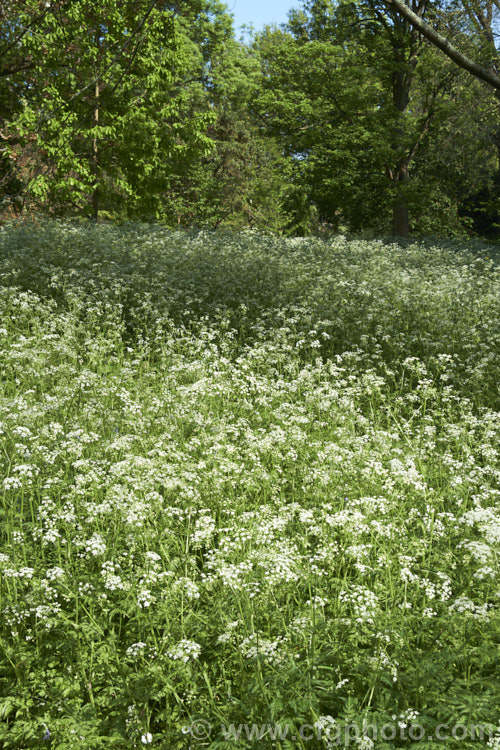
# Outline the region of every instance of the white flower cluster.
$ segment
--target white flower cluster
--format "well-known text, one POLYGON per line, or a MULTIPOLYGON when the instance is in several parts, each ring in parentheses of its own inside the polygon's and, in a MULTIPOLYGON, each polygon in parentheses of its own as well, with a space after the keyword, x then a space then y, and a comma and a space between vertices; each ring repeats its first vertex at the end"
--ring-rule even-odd
POLYGON ((481 605, 477 605, 471 600, 465 596, 461 596, 454 600, 449 607, 449 611, 454 611, 479 620, 488 620, 490 616, 489 611, 492 605, 487 603, 481 605))
POLYGON ((10 568, 5 568, 2 572, 5 577, 7 578, 32 579, 34 574, 34 569, 30 567, 22 567, 18 570, 10 568))
POLYGON ((147 645, 143 642, 137 642, 129 646, 126 650, 126 655, 135 657, 141 654, 147 645))
POLYGON ((140 609, 144 609, 149 608, 155 599, 150 590, 145 589, 141 589, 138 593, 137 598, 137 604, 140 609))
POLYGON ((234 630, 238 627, 239 623, 239 619, 226 624, 226 628, 224 632, 218 636, 217 641, 219 643, 225 643, 229 642, 232 638, 234 634, 234 630))
POLYGON ((372 750, 375 746, 374 741, 368 735, 364 735, 360 737, 355 739, 358 750, 372 750))
POLYGON ((418 717, 420 715, 418 711, 408 708, 399 715, 392 715, 392 720, 397 721, 399 728, 404 729, 411 725, 418 717))
POLYGON ((120 576, 116 573, 117 565, 114 561, 106 561, 101 564, 101 575, 104 581, 104 587, 110 591, 119 590, 127 590, 130 586, 123 582, 120 576))
POLYGON ((331 715, 320 715, 318 719, 315 721, 314 726, 315 729, 322 734, 325 733, 328 737, 328 732, 338 725, 336 721, 331 715))
POLYGON ((209 543, 214 533, 216 526, 215 519, 209 515, 205 515, 197 518, 194 529, 190 539, 190 543, 194 549, 200 548, 209 543))
POLYGON ((266 663, 276 666, 283 665, 287 660, 287 654, 283 651, 284 637, 279 637, 273 641, 263 637, 256 633, 254 633, 241 641, 239 645, 240 650, 243 656, 248 659, 252 659, 261 656, 266 663))
POLYGON ((489 739, 486 746, 488 748, 491 750, 500 750, 500 729, 499 727, 499 732, 491 737, 489 739))
POLYGON ((18 477, 11 476, 7 477, 3 480, 3 485, 4 489, 8 491, 8 490, 21 489, 23 485, 22 480, 18 477))
POLYGON ((191 640, 183 639, 168 651, 167 654, 172 660, 179 660, 185 663, 191 660, 197 659, 201 651, 201 646, 196 642, 191 640))
POLYGON ((500 544, 500 512, 493 508, 485 508, 479 507, 465 513, 461 518, 460 521, 468 526, 472 526, 476 525, 483 532, 487 545, 496 545, 500 544))
POLYGON ((327 605, 328 601, 328 599, 316 595, 312 599, 305 602, 306 606, 309 606, 313 608, 323 608, 327 605))
POLYGON ((378 597, 370 590, 365 587, 358 585, 354 585, 349 591, 341 590, 339 594, 339 601, 347 604, 351 606, 355 617, 355 622, 360 623, 366 623, 373 624, 379 608, 378 601, 378 597))
POLYGON ((199 588, 195 582, 190 579, 183 577, 174 582, 174 586, 181 589, 184 593, 188 599, 199 599, 200 595, 199 588))
POLYGON ((499 572, 498 569, 495 569, 490 566, 485 566, 480 568, 474 572, 473 577, 481 581, 490 578, 496 578, 499 572))
POLYGON ((56 580, 64 577, 66 574, 64 570, 60 567, 56 566, 46 570, 45 575, 46 579, 50 581, 56 580))
POLYGON ((491 560, 493 552, 492 547, 484 542, 477 541, 465 540, 458 543, 458 549, 466 550, 474 560, 484 565, 488 563, 491 560))
POLYGON ((98 557, 102 555, 106 552, 106 544, 103 538, 99 533, 95 533, 92 537, 85 541, 82 545, 84 548, 86 553, 94 557, 98 557))

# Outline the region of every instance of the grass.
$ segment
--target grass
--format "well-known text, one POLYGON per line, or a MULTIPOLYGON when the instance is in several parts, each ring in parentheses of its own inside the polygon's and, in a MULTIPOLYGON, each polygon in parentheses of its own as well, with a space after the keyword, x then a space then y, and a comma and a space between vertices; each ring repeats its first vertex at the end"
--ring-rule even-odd
POLYGON ((0 232, 0 488, 0 743, 3 748, 83 749, 152 747, 173 750, 204 748, 407 748, 497 748, 500 631, 498 441, 499 272, 490 247, 463 243, 390 244, 379 241, 280 239, 253 234, 176 233, 157 226, 94 227, 49 222, 38 226, 5 226, 0 232), (471 725, 488 727, 482 739, 472 736, 471 725))

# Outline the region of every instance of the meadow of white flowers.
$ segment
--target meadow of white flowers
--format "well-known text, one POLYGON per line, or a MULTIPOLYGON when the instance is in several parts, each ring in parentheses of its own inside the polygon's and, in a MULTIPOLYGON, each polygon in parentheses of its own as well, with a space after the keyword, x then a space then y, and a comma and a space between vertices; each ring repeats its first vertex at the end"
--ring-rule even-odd
POLYGON ((204 748, 406 748, 416 744, 406 737, 335 741, 318 735, 302 738, 293 728, 355 722, 424 726, 421 749, 500 747, 494 730, 482 740, 432 738, 438 724, 500 723, 499 414, 500 275, 490 247, 460 243, 391 244, 380 241, 281 239, 252 234, 181 233, 149 225, 117 227, 50 223, 0 229, 0 746, 7 749, 49 748, 56 750, 153 747, 168 750, 204 748), (219 727, 257 722, 289 727, 288 737, 227 740, 219 727))

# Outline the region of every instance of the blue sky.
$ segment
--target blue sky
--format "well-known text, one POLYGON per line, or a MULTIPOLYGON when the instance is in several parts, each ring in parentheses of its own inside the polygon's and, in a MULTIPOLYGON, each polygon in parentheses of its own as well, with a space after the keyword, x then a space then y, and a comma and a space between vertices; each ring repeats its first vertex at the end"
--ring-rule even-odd
POLYGON ((266 23, 284 23, 287 19, 287 14, 290 8, 300 6, 300 0, 225 0, 229 10, 232 14, 234 18, 234 25, 236 32, 239 26, 252 23, 256 30, 260 30, 266 23))

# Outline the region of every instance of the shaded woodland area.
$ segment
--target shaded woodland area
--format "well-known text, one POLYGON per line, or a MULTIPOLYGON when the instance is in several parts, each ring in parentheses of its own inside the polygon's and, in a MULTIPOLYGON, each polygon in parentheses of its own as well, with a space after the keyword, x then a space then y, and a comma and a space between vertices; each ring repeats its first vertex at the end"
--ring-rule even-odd
POLYGON ((168 226, 236 229, 257 228, 295 236, 340 230, 355 233, 458 236, 476 235, 493 240, 499 236, 499 188, 500 114, 497 41, 499 0, 412 0, 406 5, 397 0, 306 0, 299 9, 290 11, 288 23, 238 40, 226 5, 218 0, 129 0, 50 0, 19 0, 3 2, 0 12, 0 214, 3 219, 37 215, 165 222, 168 226))

